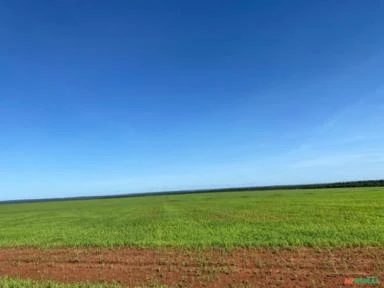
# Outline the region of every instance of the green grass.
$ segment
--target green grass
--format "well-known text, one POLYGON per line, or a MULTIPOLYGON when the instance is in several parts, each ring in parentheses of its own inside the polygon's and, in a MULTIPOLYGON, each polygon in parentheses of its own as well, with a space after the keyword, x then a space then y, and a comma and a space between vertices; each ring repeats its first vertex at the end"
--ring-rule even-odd
POLYGON ((61 284, 54 282, 36 282, 29 280, 25 280, 9 278, 0 278, 0 287, 3 288, 119 288, 120 286, 113 285, 91 284, 61 284))
MULTIPOLYGON (((116 284, 109 285, 99 284, 63 284, 51 281, 46 281, 40 282, 29 280, 19 279, 7 277, 0 277, 0 287, 3 288, 121 288, 121 286, 116 284)), ((167 285, 157 284, 152 284, 148 286, 137 286, 133 288, 167 288, 167 285)))
POLYGON ((48 247, 78 247, 97 246, 104 247, 127 246, 156 247, 230 247, 264 246, 283 247, 306 246, 341 246, 384 245, 384 188, 356 188, 354 189, 334 189, 246 192, 216 193, 158 196, 102 200, 0 205, 0 247, 23 246, 48 247))

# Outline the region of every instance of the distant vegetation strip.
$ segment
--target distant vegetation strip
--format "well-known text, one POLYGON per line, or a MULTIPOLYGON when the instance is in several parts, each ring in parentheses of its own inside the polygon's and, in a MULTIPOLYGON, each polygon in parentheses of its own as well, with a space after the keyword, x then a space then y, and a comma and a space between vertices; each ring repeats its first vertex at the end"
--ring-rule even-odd
POLYGON ((32 199, 11 200, 5 201, 0 201, 0 204, 25 203, 41 202, 64 201, 84 200, 101 199, 125 198, 132 197, 155 196, 179 194, 205 193, 224 192, 232 192, 255 191, 278 190, 314 189, 337 188, 348 188, 371 187, 384 187, 384 180, 363 180, 361 181, 352 181, 340 182, 326 183, 308 184, 286 185, 278 185, 246 187, 223 188, 207 189, 185 190, 172 191, 154 192, 135 193, 125 194, 119 194, 99 196, 84 196, 76 197, 54 198, 32 199))

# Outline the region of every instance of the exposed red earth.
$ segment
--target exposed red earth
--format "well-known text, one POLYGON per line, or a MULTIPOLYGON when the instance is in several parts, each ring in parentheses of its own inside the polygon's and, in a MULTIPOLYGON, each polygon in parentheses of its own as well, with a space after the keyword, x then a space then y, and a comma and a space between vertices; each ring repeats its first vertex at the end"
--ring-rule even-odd
MULTIPOLYGON (((162 284, 172 287, 344 287, 344 278, 375 276, 384 282, 384 248, 364 248, 318 249, 303 248, 293 249, 277 249, 257 248, 228 250, 218 249, 201 250, 132 248, 110 249, 52 249, 44 250, 28 248, 5 248, 0 250, 0 275, 18 278, 26 278, 40 281, 51 280, 66 283, 90 282, 95 283, 118 283, 124 287, 147 286, 162 284)), ((374 287, 371 285, 353 284, 353 287, 374 287)), ((382 282, 379 287, 384 287, 382 282)))

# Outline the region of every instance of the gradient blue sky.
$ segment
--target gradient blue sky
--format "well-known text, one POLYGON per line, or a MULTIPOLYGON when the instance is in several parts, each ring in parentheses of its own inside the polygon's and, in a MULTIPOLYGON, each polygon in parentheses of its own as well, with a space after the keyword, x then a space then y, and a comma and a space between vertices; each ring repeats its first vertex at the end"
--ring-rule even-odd
POLYGON ((303 183, 384 178, 384 1, 333 1, 195 1, 12 1, 0 0, 0 199, 55 197, 234 186, 303 183))

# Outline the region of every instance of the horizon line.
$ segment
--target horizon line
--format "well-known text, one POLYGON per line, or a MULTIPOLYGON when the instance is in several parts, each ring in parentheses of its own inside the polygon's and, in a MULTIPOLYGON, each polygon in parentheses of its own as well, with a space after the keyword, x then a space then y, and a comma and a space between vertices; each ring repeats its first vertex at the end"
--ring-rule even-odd
POLYGON ((120 194, 84 196, 64 197, 40 198, 6 200, 0 201, 0 204, 16 204, 31 203, 48 202, 77 201, 86 200, 109 199, 123 198, 138 197, 153 196, 176 195, 199 193, 224 192, 247 191, 255 191, 278 190, 310 189, 319 188, 317 189, 332 188, 343 188, 374 187, 384 187, 384 179, 375 179, 373 180, 359 180, 349 181, 329 182, 305 184, 289 184, 256 186, 229 187, 205 189, 171 190, 155 192, 150 192, 128 193, 120 194), (364 185, 362 184, 374 184, 372 185, 364 185))

